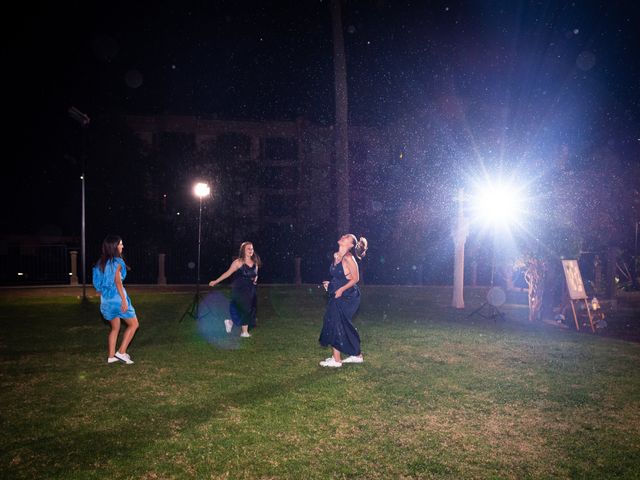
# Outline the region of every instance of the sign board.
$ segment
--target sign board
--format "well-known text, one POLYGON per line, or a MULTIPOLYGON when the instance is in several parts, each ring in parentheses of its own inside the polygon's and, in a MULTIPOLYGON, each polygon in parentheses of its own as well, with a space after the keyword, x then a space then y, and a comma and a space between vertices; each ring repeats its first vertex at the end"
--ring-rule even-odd
POLYGON ((570 299, 573 300, 587 299, 587 295, 585 290, 577 260, 562 260, 563 268, 570 299))

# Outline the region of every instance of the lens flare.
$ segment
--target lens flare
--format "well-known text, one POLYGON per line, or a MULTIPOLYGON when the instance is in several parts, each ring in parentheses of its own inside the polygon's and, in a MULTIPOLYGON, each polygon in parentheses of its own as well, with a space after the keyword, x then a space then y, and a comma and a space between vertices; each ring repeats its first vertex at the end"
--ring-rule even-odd
POLYGON ((212 291, 202 298, 198 306, 197 317, 198 334, 208 343, 216 346, 222 349, 237 349, 239 346, 239 332, 234 328, 232 332, 227 333, 225 326, 224 320, 229 318, 229 299, 218 291, 212 291))

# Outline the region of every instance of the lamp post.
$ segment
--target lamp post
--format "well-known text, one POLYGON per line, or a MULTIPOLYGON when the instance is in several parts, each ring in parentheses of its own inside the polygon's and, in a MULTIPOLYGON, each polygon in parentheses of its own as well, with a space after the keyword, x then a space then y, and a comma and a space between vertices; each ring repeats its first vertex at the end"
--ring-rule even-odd
POLYGON ((82 141, 81 164, 81 201, 81 254, 82 276, 82 301, 87 302, 86 291, 86 224, 85 220, 86 216, 85 197, 85 190, 86 146, 86 129, 90 122, 90 118, 72 105, 68 110, 69 116, 80 124, 83 129, 82 141))
POLYGON ((199 199, 198 233, 198 246, 197 251, 196 274, 196 291, 191 305, 183 315, 181 321, 187 314, 195 319, 197 316, 198 306, 200 298, 199 286, 200 270, 201 248, 202 199, 210 195, 210 188, 208 184, 204 183, 197 183, 194 187, 193 191, 195 196, 199 199))

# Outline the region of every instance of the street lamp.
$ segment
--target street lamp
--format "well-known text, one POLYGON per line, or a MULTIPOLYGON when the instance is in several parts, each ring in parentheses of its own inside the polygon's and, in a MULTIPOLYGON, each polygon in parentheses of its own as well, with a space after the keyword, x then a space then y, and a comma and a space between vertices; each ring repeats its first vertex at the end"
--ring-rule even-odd
POLYGON ((71 106, 68 110, 69 116, 80 124, 83 129, 81 160, 81 164, 82 170, 80 178, 81 180, 81 211, 81 253, 82 275, 82 301, 87 302, 86 291, 86 248, 85 203, 85 190, 86 146, 86 135, 85 130, 88 126, 90 122, 89 116, 83 113, 75 107, 71 106))
POLYGON ((194 195, 199 199, 198 233, 198 247, 197 252, 196 275, 196 291, 191 305, 183 315, 181 321, 187 314, 195 319, 197 316, 198 310, 198 306, 200 299, 199 286, 200 270, 201 248, 201 235, 202 203, 202 199, 210 195, 210 188, 208 184, 200 182, 195 184, 193 191, 194 195))

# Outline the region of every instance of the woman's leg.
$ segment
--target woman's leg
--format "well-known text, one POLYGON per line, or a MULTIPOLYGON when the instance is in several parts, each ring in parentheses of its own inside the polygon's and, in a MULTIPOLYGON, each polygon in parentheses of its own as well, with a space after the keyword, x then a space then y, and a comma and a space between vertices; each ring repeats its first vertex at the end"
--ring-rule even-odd
POLYGON ((250 327, 246 324, 241 325, 242 333, 247 334, 248 334, 248 327, 250 327))
POLYGON ((332 351, 334 360, 338 362, 342 362, 341 357, 340 351, 332 347, 332 351))
POLYGON ((108 354, 110 358, 115 357, 116 343, 120 328, 120 319, 121 318, 117 317, 109 322, 111 329, 108 335, 108 354))
POLYGON ((124 333, 122 341, 120 346, 119 353, 123 354, 127 352, 126 351, 133 337, 137 330, 139 325, 137 317, 131 318, 125 318, 122 320, 126 323, 127 327, 124 333))

